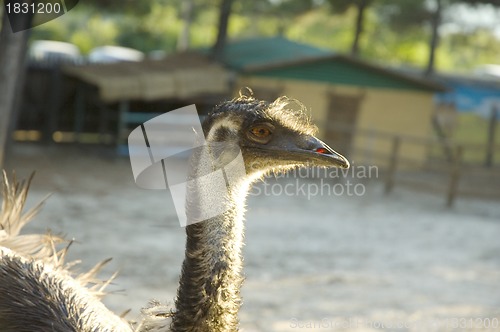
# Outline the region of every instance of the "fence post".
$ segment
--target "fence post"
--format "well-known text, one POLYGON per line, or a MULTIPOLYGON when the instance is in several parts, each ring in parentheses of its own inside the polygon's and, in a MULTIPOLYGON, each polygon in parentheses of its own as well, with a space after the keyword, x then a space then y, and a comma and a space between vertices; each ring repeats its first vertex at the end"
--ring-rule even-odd
POLYGON ((46 120, 42 130, 42 141, 50 144, 54 143, 53 135, 58 129, 58 123, 60 115, 60 108, 62 101, 63 76, 62 73, 62 63, 55 63, 53 66, 44 64, 43 68, 50 74, 49 83, 51 86, 49 93, 47 104, 49 105, 45 111, 46 120))
POLYGON ((387 175, 385 185, 385 193, 388 194, 393 190, 394 184, 394 179, 397 168, 398 159, 399 155, 400 143, 401 141, 399 136, 395 136, 393 139, 392 144, 392 148, 390 157, 389 162, 387 175))
POLYGON ((85 116, 86 110, 86 88, 85 83, 79 82, 76 87, 75 106, 75 112, 73 128, 75 134, 74 139, 74 143, 80 143, 82 133, 84 129, 85 116))
POLYGON ((495 138, 496 126, 498 121, 499 111, 498 109, 494 104, 491 110, 491 112, 490 121, 489 119, 488 137, 486 147, 487 151, 486 152, 485 166, 488 167, 492 167, 494 162, 494 150, 495 138))
POLYGON ((463 146, 459 145, 456 149, 456 153, 451 166, 450 179, 448 190, 447 198, 447 202, 446 204, 448 208, 451 208, 458 193, 458 185, 460 180, 461 170, 461 165, 463 154, 463 146))
POLYGON ((121 100, 119 103, 119 113, 118 122, 117 137, 116 144, 119 148, 120 144, 123 144, 127 141, 127 137, 126 139, 125 134, 127 127, 127 120, 126 120, 130 111, 130 106, 129 102, 125 100, 121 100))

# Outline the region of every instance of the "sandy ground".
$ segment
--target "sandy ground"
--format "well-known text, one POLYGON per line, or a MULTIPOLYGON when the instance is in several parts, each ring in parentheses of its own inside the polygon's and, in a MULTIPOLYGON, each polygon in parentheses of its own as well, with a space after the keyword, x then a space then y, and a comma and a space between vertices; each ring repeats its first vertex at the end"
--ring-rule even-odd
MULTIPOLYGON (((263 194, 265 185, 259 184, 262 194, 249 197, 246 228, 244 304, 240 314, 242 328, 246 331, 471 331, 479 330, 500 331, 500 203, 458 199, 455 209, 445 209, 442 195, 414 192, 399 187, 389 196, 383 195, 380 181, 362 182, 366 192, 362 196, 313 195, 310 199, 302 192, 291 196, 263 194)), ((81 269, 89 268, 104 258, 114 257, 103 275, 109 275, 116 270, 120 271, 105 302, 116 313, 132 308, 129 318, 137 317, 141 308, 152 298, 171 303, 175 295, 184 249, 184 231, 178 224, 169 192, 141 190, 134 185, 128 159, 114 156, 110 151, 88 147, 54 146, 50 148, 24 144, 13 146, 6 166, 16 169, 21 176, 37 170, 29 201, 32 205, 48 193, 53 193, 37 219, 25 229, 25 233, 42 232, 48 229, 79 241, 71 249, 69 259, 82 259, 81 269)), ((319 182, 305 179, 272 180, 267 184, 280 186, 291 183, 295 186, 319 182)))

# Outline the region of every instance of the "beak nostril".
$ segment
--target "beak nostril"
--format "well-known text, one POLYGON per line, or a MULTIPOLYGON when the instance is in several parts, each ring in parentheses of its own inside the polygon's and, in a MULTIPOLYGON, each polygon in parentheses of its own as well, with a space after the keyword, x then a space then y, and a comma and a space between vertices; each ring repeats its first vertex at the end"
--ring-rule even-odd
POLYGON ((328 149, 322 148, 318 148, 314 151, 321 154, 331 154, 330 151, 326 150, 328 149))

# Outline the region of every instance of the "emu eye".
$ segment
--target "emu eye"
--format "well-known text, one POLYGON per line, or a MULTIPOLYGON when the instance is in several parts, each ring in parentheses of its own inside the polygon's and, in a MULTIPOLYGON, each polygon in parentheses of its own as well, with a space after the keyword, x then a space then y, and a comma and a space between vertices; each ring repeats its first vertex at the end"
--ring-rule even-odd
POLYGON ((254 126, 250 128, 249 133, 249 138, 254 141, 265 144, 269 142, 272 136, 272 129, 275 129, 271 126, 266 124, 260 124, 254 126))
POLYGON ((270 135, 271 135, 271 131, 267 128, 263 126, 259 126, 251 129, 252 134, 259 138, 264 138, 270 135))

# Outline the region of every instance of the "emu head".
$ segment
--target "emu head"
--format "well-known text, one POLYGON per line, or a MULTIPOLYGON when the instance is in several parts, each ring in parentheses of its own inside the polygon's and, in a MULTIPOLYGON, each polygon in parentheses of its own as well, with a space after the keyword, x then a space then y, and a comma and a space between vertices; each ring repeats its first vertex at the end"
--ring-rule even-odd
POLYGON ((282 97, 270 103, 244 95, 218 105, 208 116, 202 126, 208 143, 223 143, 224 148, 220 148, 218 159, 232 159, 236 153, 241 151, 248 175, 259 175, 286 171, 294 168, 312 166, 349 168, 349 161, 316 137, 317 127, 313 125, 304 110, 304 106, 297 101, 282 97))

